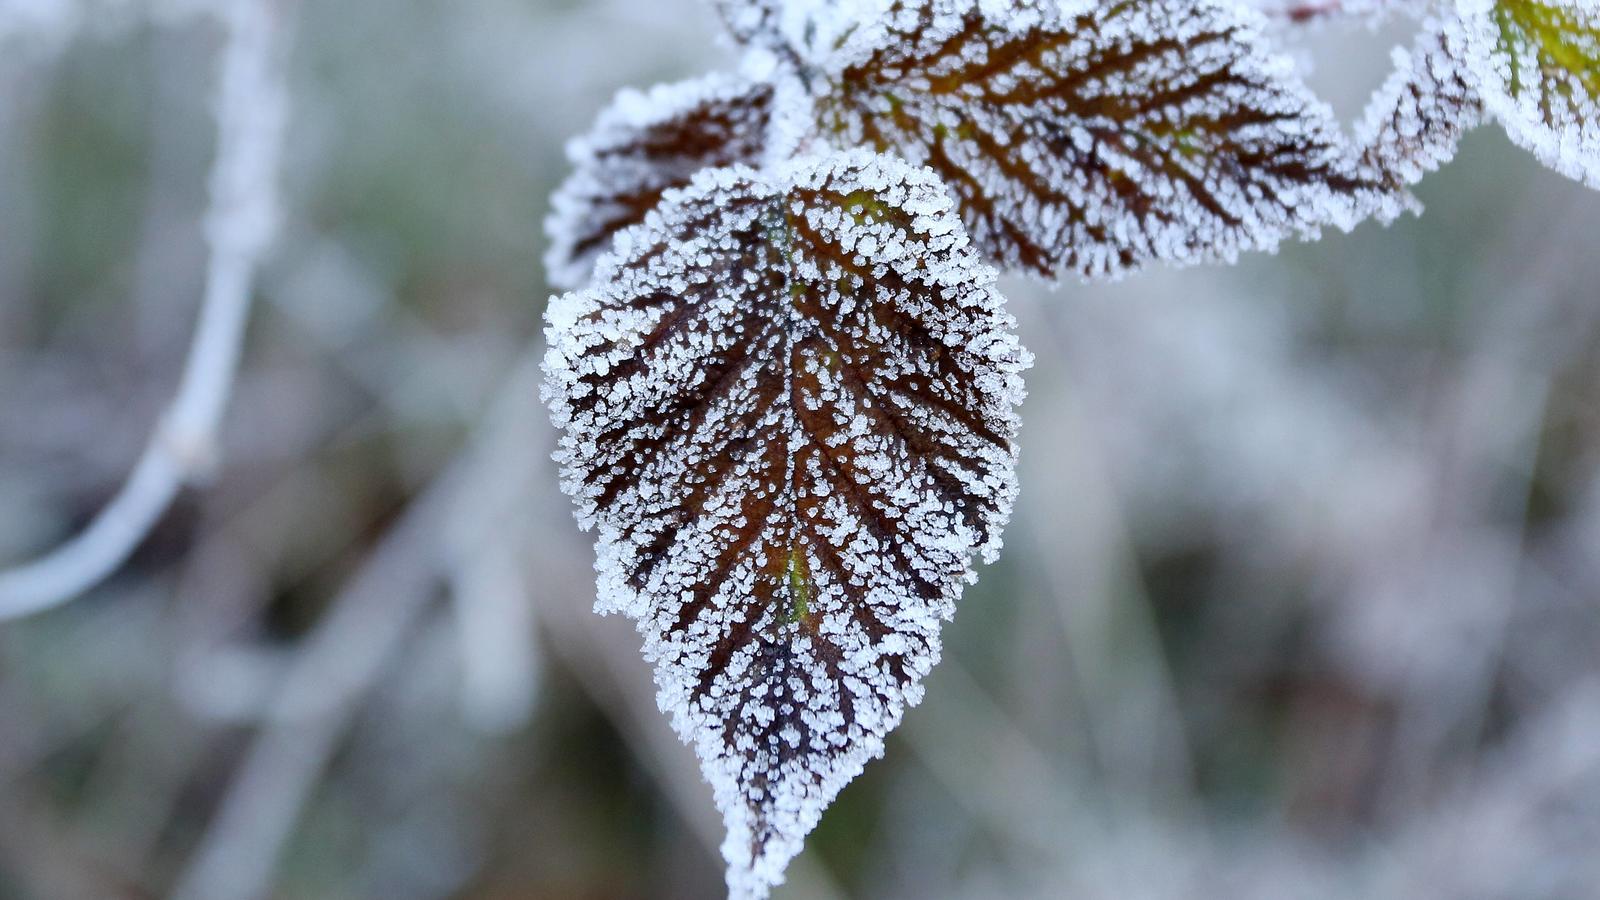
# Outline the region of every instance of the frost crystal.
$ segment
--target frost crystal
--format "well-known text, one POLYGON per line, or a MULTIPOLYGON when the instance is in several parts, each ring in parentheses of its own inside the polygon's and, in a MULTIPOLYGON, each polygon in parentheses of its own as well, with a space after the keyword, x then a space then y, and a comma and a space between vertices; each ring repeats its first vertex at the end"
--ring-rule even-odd
POLYGON ((571 142, 566 150, 575 170, 552 198, 553 211, 545 226, 552 243, 545 258, 548 280, 557 287, 574 288, 587 281, 595 258, 608 248, 615 233, 642 220, 667 188, 682 186, 700 169, 760 160, 773 92, 772 86, 727 75, 714 75, 655 88, 646 93, 624 89, 601 115, 590 133, 571 142))
POLYGON ((1071 270, 1090 277, 1119 274, 1148 261, 1233 260, 1241 250, 1272 249, 1286 236, 1315 236, 1325 223, 1349 228, 1372 210, 1394 203, 1382 181, 1366 178, 1330 114, 1297 80, 1288 61, 1265 53, 1254 11, 1215 0, 1141 0, 1067 3, 1039 0, 899 0, 876 23, 856 29, 827 64, 831 85, 817 102, 823 129, 840 146, 867 145, 934 169, 956 195, 975 244, 1001 264, 1055 277, 1071 270))
POLYGON ((1450 36, 1474 75, 1486 109, 1504 125, 1509 136, 1551 168, 1594 187, 1600 187, 1600 4, 1593 0, 1460 0, 1450 36))
MULTIPOLYGON (((1482 102, 1457 56, 1451 53, 1439 23, 1426 23, 1410 51, 1397 48, 1394 54, 1396 68, 1369 104, 1358 134, 1358 142, 1364 149, 1363 160, 1387 178, 1400 197, 1404 189, 1450 160, 1462 135, 1483 120, 1482 102)), ((1391 218, 1397 208, 1380 213, 1391 218)), ((1414 200, 1407 199, 1412 209, 1420 209, 1414 200)))
POLYGON ((723 847, 733 897, 764 897, 838 791, 877 755, 940 653, 939 633, 978 557, 993 559, 1016 492, 1014 436, 1027 356, 993 286, 994 272, 974 253, 944 188, 929 171, 861 151, 755 169, 739 165, 703 172, 617 239, 589 289, 555 299, 548 314, 547 394, 561 438, 557 456, 581 526, 597 530, 598 610, 634 617, 655 670, 660 704, 697 752, 729 831, 723 847))
POLYGON ((830 52, 854 29, 881 16, 889 0, 713 0, 714 5, 732 36, 740 43, 775 49, 792 61, 815 61, 830 52))
POLYGON ((775 42, 784 4, 781 0, 713 0, 713 5, 728 31, 738 42, 763 44, 775 42))

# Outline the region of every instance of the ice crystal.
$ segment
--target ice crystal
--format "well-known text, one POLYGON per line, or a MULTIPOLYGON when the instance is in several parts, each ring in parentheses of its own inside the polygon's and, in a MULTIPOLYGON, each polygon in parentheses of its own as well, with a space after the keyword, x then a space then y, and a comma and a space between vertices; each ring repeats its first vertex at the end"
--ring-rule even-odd
POLYGON ((1504 125, 1509 136, 1551 168, 1594 187, 1600 187, 1600 4, 1593 0, 1460 0, 1452 36, 1476 81, 1487 111, 1504 125))
POLYGON ((775 49, 791 61, 806 64, 817 62, 837 47, 844 37, 859 27, 879 18, 892 0, 712 0, 731 35, 742 44, 775 49))
POLYGON ((1116 275, 1154 259, 1185 263, 1234 259, 1241 250, 1272 249, 1287 236, 1314 236, 1327 223, 1346 228, 1391 201, 1383 182, 1366 178, 1328 110, 1299 83, 1288 61, 1265 51, 1254 12, 1224 0, 1141 0, 1063 3, 1041 0, 899 0, 872 24, 856 28, 829 59, 817 107, 824 133, 839 146, 863 144, 935 169, 955 194, 975 244, 998 263, 1054 277, 1073 271, 1089 277, 1116 275))
POLYGON ((780 0, 713 0, 713 5, 731 36, 741 43, 771 44, 779 41, 779 24, 785 4, 780 0))
POLYGON ((1394 50, 1395 70, 1371 100, 1357 135, 1364 152, 1364 161, 1389 179, 1397 194, 1450 160, 1462 135, 1483 120, 1482 101, 1457 55, 1451 52, 1441 22, 1431 21, 1425 24, 1412 48, 1394 50))
POLYGON ((552 198, 553 211, 545 226, 551 242, 545 261, 549 282, 561 288, 576 288, 588 279, 594 260, 609 247, 615 232, 642 221, 667 188, 685 185, 695 173, 705 168, 760 160, 773 93, 772 85, 721 74, 658 87, 649 91, 623 90, 601 115, 590 133, 569 143, 567 151, 575 170, 552 198))
POLYGON ((881 748, 941 651, 939 635, 977 558, 993 559, 1016 492, 1014 436, 1027 356, 993 286, 994 271, 975 254, 946 192, 931 172, 860 150, 755 169, 740 165, 702 172, 616 240, 589 288, 554 300, 548 314, 547 396, 561 437, 557 457, 581 525, 597 531, 598 609, 635 618, 655 668, 659 702, 684 740, 694 745, 729 831, 723 847, 733 897, 764 897, 832 798, 881 748))

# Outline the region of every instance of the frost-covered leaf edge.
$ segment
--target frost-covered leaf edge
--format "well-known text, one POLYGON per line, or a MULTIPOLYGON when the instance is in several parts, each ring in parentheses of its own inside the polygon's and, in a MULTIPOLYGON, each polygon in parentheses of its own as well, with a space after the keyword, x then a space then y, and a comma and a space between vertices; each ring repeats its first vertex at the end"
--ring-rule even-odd
MULTIPOLYGON (((1512 90, 1509 62, 1499 53, 1500 27, 1494 20, 1499 0, 1455 0, 1456 15, 1448 19, 1446 25, 1452 48, 1459 53, 1478 90, 1488 113, 1502 125, 1510 138, 1552 170, 1600 190, 1600 97, 1588 97, 1587 116, 1561 132, 1554 131, 1540 116, 1536 99, 1525 90, 1520 98, 1512 90)), ((1522 0, 1538 7, 1564 10, 1587 19, 1591 67, 1600 67, 1600 3, 1572 2, 1568 0, 1522 0)), ((1599 81, 1600 74, 1590 75, 1599 81)))
MULTIPOLYGON (((756 162, 765 143, 774 87, 770 82, 741 74, 718 72, 680 81, 654 85, 645 91, 629 87, 619 90, 596 118, 590 129, 566 142, 565 154, 571 170, 551 196, 551 208, 543 224, 548 243, 543 260, 548 283, 560 289, 573 290, 588 281, 598 260, 609 249, 617 224, 600 230, 591 223, 598 205, 618 195, 617 187, 606 182, 605 158, 660 130, 719 105, 727 107, 744 101, 752 105, 747 114, 757 121, 754 128, 743 136, 751 152, 731 152, 726 159, 711 155, 713 162, 693 166, 693 171, 733 162, 756 162)), ((646 176, 655 176, 671 187, 687 183, 693 172, 677 172, 664 178, 640 160, 624 167, 621 177, 635 176, 627 187, 657 194, 661 186, 646 183, 646 176)), ((621 223, 623 227, 641 221, 642 215, 621 223)))
POLYGON ((1403 190, 1450 161, 1462 136, 1484 120, 1482 102, 1457 53, 1452 51, 1444 21, 1432 16, 1424 22, 1410 48, 1396 47, 1392 54, 1394 69, 1369 101, 1356 130, 1356 144, 1362 148, 1364 163, 1389 178, 1403 204, 1379 213, 1379 219, 1390 219, 1402 211, 1421 212, 1421 204, 1403 190))

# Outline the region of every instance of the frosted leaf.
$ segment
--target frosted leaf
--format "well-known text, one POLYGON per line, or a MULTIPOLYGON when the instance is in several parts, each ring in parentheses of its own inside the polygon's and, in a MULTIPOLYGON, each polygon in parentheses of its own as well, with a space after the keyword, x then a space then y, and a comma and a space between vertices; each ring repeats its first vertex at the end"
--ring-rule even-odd
POLYGON ((1504 125, 1509 136, 1553 169, 1595 187, 1600 187, 1600 4, 1594 0, 1460 0, 1455 39, 1477 83, 1487 111, 1504 125))
POLYGON ((729 829, 723 848, 734 897, 764 897, 836 793, 876 755, 940 653, 940 622, 950 616, 975 557, 993 559, 1016 492, 1014 436, 1027 356, 993 286, 995 274, 972 250, 947 194, 931 172, 859 151, 786 163, 761 172, 742 166, 705 171, 616 240, 589 289, 554 299, 548 314, 547 395, 561 437, 556 456, 581 526, 597 530, 598 609, 635 618, 656 673, 659 703, 683 738, 694 745, 729 829))
POLYGON ((1325 223, 1347 228, 1387 200, 1382 183, 1364 177, 1328 110, 1299 83, 1288 60, 1265 53, 1253 11, 1217 0, 1147 0, 1065 4, 1043 0, 902 0, 876 25, 853 33, 829 67, 834 86, 817 100, 822 129, 842 145, 865 144, 934 168, 954 191, 975 244, 999 263, 1055 277, 1069 270, 1088 276, 1116 275, 1154 259, 1181 263, 1234 259, 1240 251, 1274 248, 1285 236, 1314 236, 1325 223))
POLYGON ((570 142, 566 150, 575 170, 552 197, 553 210, 545 226, 551 241, 545 260, 549 282, 559 287, 572 288, 585 283, 599 254, 608 249, 615 232, 642 221, 666 189, 684 185, 700 169, 760 160, 773 93, 772 86, 729 75, 714 75, 639 92, 631 89, 620 92, 589 133, 570 142))
MULTIPOLYGON (((1440 23, 1428 22, 1410 50, 1398 48, 1394 52, 1395 70, 1371 100, 1357 133, 1365 163, 1382 173, 1395 189, 1397 196, 1406 196, 1403 189, 1450 160, 1462 135, 1483 121, 1482 101, 1460 61, 1451 51, 1440 23)), ((1415 210, 1421 207, 1407 196, 1407 204, 1415 210)))
POLYGON ((769 43, 777 39, 778 30, 784 4, 781 0, 713 0, 713 5, 729 33, 740 43, 769 43))

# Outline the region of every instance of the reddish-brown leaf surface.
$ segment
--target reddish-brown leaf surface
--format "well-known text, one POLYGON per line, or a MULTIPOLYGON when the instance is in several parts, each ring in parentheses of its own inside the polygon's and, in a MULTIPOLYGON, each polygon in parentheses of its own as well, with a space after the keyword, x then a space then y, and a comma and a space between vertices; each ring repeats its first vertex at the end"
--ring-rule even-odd
POLYGON ((705 172, 618 240, 615 254, 602 260, 592 288, 556 300, 549 314, 548 392, 562 437, 558 457, 582 525, 598 530, 599 608, 635 618, 656 671, 662 705, 697 752, 728 825, 729 884, 735 896, 764 896, 838 790, 877 754, 939 654, 939 633, 977 559, 994 557, 1014 495, 1016 408, 1027 358, 993 288, 994 272, 974 254, 943 188, 931 174, 892 159, 858 152, 758 171, 742 167, 705 172))
POLYGON ((1386 201, 1382 180, 1366 178, 1325 107, 1298 82, 1286 61, 1269 54, 1241 8, 1218 0, 1140 0, 1064 4, 1043 0, 980 4, 975 0, 898 0, 882 23, 857 29, 833 59, 830 86, 818 104, 823 132, 842 145, 864 144, 935 169, 955 194, 975 243, 996 262, 1054 278, 1072 271, 1089 277, 1115 275, 1150 261, 1232 260, 1241 250, 1271 249, 1287 236, 1313 236, 1326 224, 1348 227, 1386 201))
POLYGON ((551 243, 546 259, 548 279, 559 288, 574 288, 587 281, 596 258, 608 248, 616 232, 642 221, 666 189, 686 185, 694 174, 706 168, 760 160, 772 99, 772 86, 727 75, 717 75, 656 88, 647 93, 623 91, 601 115, 590 133, 572 142, 567 151, 575 169, 552 198, 553 212, 546 226, 551 243))

